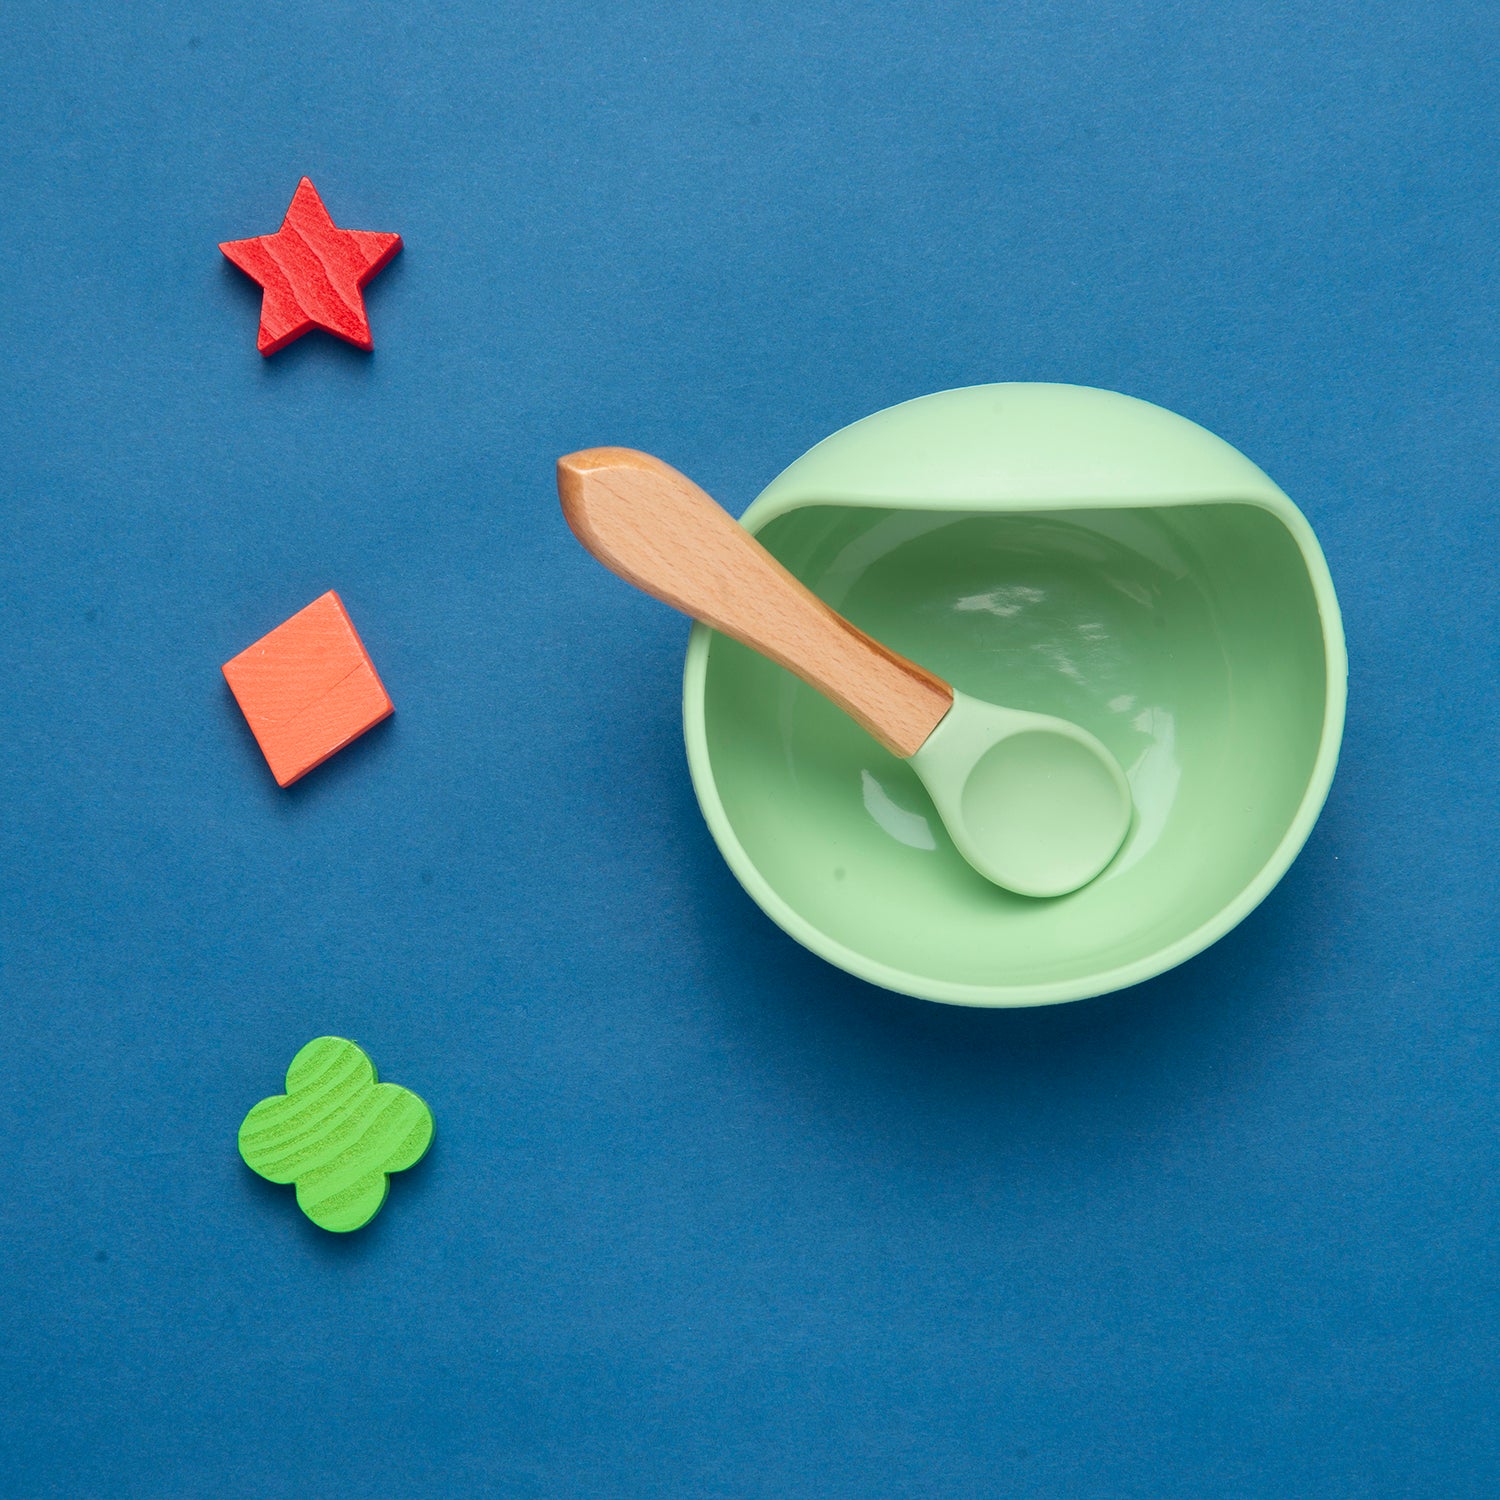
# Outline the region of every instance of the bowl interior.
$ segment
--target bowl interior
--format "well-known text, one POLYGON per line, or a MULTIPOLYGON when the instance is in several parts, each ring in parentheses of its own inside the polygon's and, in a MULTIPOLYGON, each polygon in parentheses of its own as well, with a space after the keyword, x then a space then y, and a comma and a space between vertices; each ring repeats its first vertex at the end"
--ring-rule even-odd
POLYGON ((773 517, 758 536, 799 578, 863 629, 978 698, 1073 719, 1103 740, 1127 771, 1136 807, 1132 830, 1111 868, 1084 890, 1054 901, 1016 897, 986 882, 956 853, 915 774, 798 679, 726 638, 711 635, 704 674, 704 723, 710 772, 730 828, 770 894, 812 929, 820 949, 866 975, 917 994, 995 1004, 1042 988, 1088 994, 1090 979, 1147 960, 1191 936, 1250 886, 1296 818, 1316 765, 1328 686, 1323 634, 1308 566, 1281 517, 1253 503, 1202 503, 1147 508, 988 512, 810 505, 773 517))

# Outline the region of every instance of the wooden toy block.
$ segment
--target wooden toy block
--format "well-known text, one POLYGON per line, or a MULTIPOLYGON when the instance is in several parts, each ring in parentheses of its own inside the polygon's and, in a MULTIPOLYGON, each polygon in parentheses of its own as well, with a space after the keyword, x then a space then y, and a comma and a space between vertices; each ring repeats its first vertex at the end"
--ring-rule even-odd
POLYGON ((329 591, 225 664, 222 670, 279 786, 287 787, 393 712, 392 704, 336 592, 329 591))
POLYGON ((359 1046, 343 1038, 324 1036, 307 1043, 295 1056, 286 1073, 286 1092, 263 1100, 251 1109, 240 1126, 238 1141, 241 1158, 260 1176, 280 1184, 295 1183, 298 1206, 316 1225, 333 1232, 348 1232, 364 1226, 379 1211, 387 1195, 390 1174, 413 1166, 427 1152, 435 1127, 430 1109, 414 1092, 396 1085, 378 1082, 374 1065, 359 1046))
POLYGON ((229 260, 261 285, 264 291, 257 349, 267 357, 316 326, 369 351, 373 345, 361 289, 403 246, 399 234, 337 229, 309 178, 301 178, 282 225, 275 234, 222 243, 218 246, 229 260))

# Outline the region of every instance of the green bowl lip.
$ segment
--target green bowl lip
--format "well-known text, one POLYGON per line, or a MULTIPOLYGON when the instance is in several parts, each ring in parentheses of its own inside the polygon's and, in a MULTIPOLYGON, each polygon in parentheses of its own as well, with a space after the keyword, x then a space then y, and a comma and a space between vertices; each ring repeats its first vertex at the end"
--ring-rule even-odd
MULTIPOLYGON (((1310 524, 1290 498, 1227 444, 1221 445, 1245 465, 1242 482, 1221 491, 1156 499, 1150 509, 1193 505, 1254 505, 1277 515, 1297 543, 1312 585, 1322 627, 1327 672, 1324 720, 1314 765, 1298 809, 1281 840, 1254 878, 1211 919, 1179 939, 1134 962, 1079 978, 1042 984, 965 984, 899 969, 850 948, 806 919, 769 884, 739 840, 718 793, 709 750, 704 709, 709 652, 716 631, 696 621, 689 636, 683 679, 684 736, 691 779, 704 819, 730 870, 765 914, 806 948, 857 977, 893 991, 928 1000, 975 1007, 1000 1008, 1058 1004, 1107 994, 1148 980, 1188 960, 1228 933, 1264 900, 1300 853, 1326 801, 1341 747, 1347 700, 1347 654, 1340 610, 1327 562, 1310 524)), ((851 430, 845 427, 784 470, 746 510, 740 521, 753 534, 781 515, 810 506, 987 513, 1142 507, 1142 497, 1089 494, 982 502, 807 490, 794 472, 813 454, 851 430)), ((945 390, 875 413, 867 422, 914 404, 956 394, 945 390)), ((962 391, 1038 385, 1011 381, 997 386, 957 388, 962 391)), ((1063 391, 1092 391, 1096 388, 1064 386, 1063 391)), ((1150 406, 1122 395, 1118 400, 1150 406)), ((1185 430, 1196 425, 1180 417, 1185 430)))

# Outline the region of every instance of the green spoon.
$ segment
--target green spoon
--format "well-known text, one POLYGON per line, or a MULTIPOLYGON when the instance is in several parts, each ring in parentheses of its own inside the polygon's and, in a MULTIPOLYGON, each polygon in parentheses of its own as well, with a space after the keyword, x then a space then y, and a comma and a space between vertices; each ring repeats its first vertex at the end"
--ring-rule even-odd
POLYGON ((1066 720, 974 700, 864 634, 806 588, 702 490, 664 462, 636 450, 598 447, 558 460, 558 487, 566 519, 579 540, 605 566, 646 592, 708 624, 792 671, 850 715, 891 752, 908 760, 924 784, 958 851, 988 880, 1022 895, 1052 898, 1076 890, 1100 874, 1121 847, 1133 815, 1130 791, 1118 763, 1094 736, 1066 720))

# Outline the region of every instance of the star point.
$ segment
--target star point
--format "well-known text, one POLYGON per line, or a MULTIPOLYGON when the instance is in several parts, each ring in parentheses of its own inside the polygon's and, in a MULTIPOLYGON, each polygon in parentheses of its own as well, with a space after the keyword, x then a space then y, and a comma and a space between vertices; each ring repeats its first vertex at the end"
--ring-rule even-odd
POLYGON ((269 356, 312 329, 321 328, 367 351, 374 347, 361 289, 403 246, 399 234, 341 229, 335 226, 313 184, 305 175, 299 182, 280 229, 274 234, 221 243, 219 248, 230 261, 262 286, 264 292, 257 344, 260 354, 269 356))

